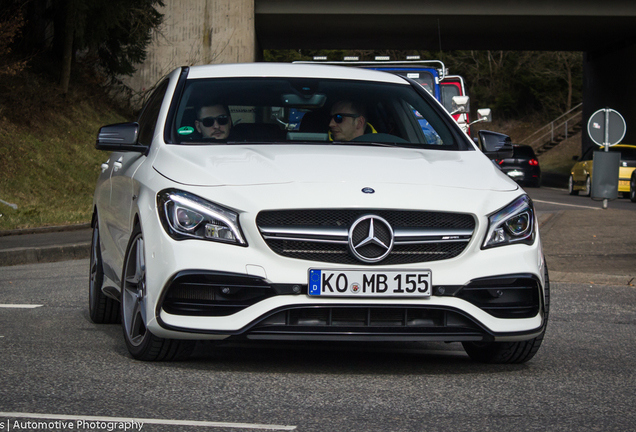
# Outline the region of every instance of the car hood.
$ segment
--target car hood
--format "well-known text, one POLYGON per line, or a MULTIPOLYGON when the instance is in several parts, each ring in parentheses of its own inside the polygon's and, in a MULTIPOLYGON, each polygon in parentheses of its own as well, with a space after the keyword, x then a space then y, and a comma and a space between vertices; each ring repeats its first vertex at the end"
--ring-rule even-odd
POLYGON ((211 145, 201 146, 167 145, 160 148, 153 163, 154 169, 167 178, 180 184, 196 186, 240 186, 299 183, 341 184, 350 183, 375 185, 379 183, 388 184, 421 185, 481 190, 506 191, 515 190, 519 187, 506 176, 487 158, 480 151, 459 151, 427 150, 392 147, 377 147, 361 145, 328 145, 276 144, 272 145, 211 145))

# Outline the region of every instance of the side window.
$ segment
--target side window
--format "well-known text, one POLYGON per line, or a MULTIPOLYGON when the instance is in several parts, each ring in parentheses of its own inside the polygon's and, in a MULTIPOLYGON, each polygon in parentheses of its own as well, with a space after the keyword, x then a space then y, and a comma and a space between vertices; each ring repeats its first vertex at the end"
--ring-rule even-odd
POLYGON ((158 118, 159 113, 168 85, 168 81, 166 78, 153 93, 142 110, 138 121, 139 125, 139 143, 148 146, 151 144, 158 118))
POLYGON ((438 144, 436 145, 444 144, 443 140, 435 129, 428 121, 424 116, 424 115, 410 105, 410 109, 421 128, 424 135, 426 144, 438 144))

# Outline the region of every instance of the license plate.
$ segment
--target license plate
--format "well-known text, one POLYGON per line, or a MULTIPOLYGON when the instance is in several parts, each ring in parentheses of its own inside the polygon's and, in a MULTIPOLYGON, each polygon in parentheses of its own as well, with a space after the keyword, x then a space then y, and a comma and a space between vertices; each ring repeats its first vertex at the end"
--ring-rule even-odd
POLYGON ((523 172, 518 170, 512 170, 507 173, 508 176, 512 178, 519 177, 523 177, 523 172))
POLYGON ((334 297, 339 296, 356 297, 430 297, 432 288, 431 282, 432 274, 430 270, 394 271, 377 270, 373 271, 363 270, 347 270, 309 269, 309 296, 325 296, 334 297))
POLYGON ((629 187, 630 183, 630 181, 628 180, 619 180, 619 188, 620 186, 629 187))

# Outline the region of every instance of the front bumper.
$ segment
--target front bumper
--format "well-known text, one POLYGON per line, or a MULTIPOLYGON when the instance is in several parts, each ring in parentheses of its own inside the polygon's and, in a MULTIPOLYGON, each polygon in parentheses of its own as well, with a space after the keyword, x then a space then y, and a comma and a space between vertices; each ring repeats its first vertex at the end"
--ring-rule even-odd
MULTIPOLYGON (((307 303, 307 284, 270 284, 262 278, 217 272, 185 271, 178 274, 168 283, 158 304, 156 315, 158 323, 167 330, 199 333, 205 335, 222 335, 252 339, 293 340, 404 341, 490 341, 511 335, 495 334, 464 310, 426 299, 410 300, 394 299, 382 302, 353 298, 346 302, 318 301, 312 296, 307 303), (259 317, 241 328, 230 332, 211 329, 194 329, 180 327, 185 317, 210 318, 232 317, 254 306, 277 297, 288 300, 285 305, 272 306, 259 317)), ((542 308, 541 295, 541 280, 530 274, 517 274, 476 280, 464 286, 433 286, 433 297, 438 300, 454 298, 464 301, 497 318, 527 319, 536 317, 542 308)), ((516 331, 514 337, 521 336, 516 331)))
MULTIPOLYGON (((520 340, 533 338, 543 330, 543 262, 540 238, 531 245, 512 245, 484 250, 480 248, 484 227, 478 228, 471 242, 460 256, 448 260, 387 267, 395 269, 431 269, 434 289, 432 297, 416 299, 390 298, 317 298, 306 295, 309 268, 334 268, 338 265, 284 258, 273 253, 261 238, 246 235, 250 246, 246 248, 197 240, 175 241, 166 236, 157 219, 143 223, 143 229, 156 235, 145 235, 147 275, 147 316, 152 317, 147 324, 150 331, 160 337, 180 339, 218 339, 233 338, 303 340, 430 340, 459 341, 520 340), (259 290, 240 299, 244 304, 229 304, 229 312, 211 312, 209 297, 203 301, 179 304, 178 297, 169 297, 171 286, 185 275, 201 279, 211 274, 220 274, 237 278, 259 290), (525 312, 517 317, 494 313, 474 298, 447 294, 456 293, 480 280, 512 275, 521 276, 525 281, 534 280, 533 304, 525 306, 525 312), (439 287, 445 287, 445 295, 440 295, 439 287)), ((231 283, 220 281, 217 288, 232 287, 231 283)))

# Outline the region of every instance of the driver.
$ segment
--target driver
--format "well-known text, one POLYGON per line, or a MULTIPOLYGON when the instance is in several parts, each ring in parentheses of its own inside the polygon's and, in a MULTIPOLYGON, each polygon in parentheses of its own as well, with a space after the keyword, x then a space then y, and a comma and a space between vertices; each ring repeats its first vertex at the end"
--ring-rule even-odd
POLYGON ((349 141, 364 134, 367 127, 364 105, 353 101, 343 100, 337 102, 332 106, 331 113, 331 118, 329 124, 329 128, 333 141, 349 141))
POLYGON ((231 118, 226 107, 220 104, 212 104, 199 107, 197 111, 197 119, 195 122, 195 126, 198 132, 205 138, 220 139, 224 139, 228 138, 232 125, 231 118))

